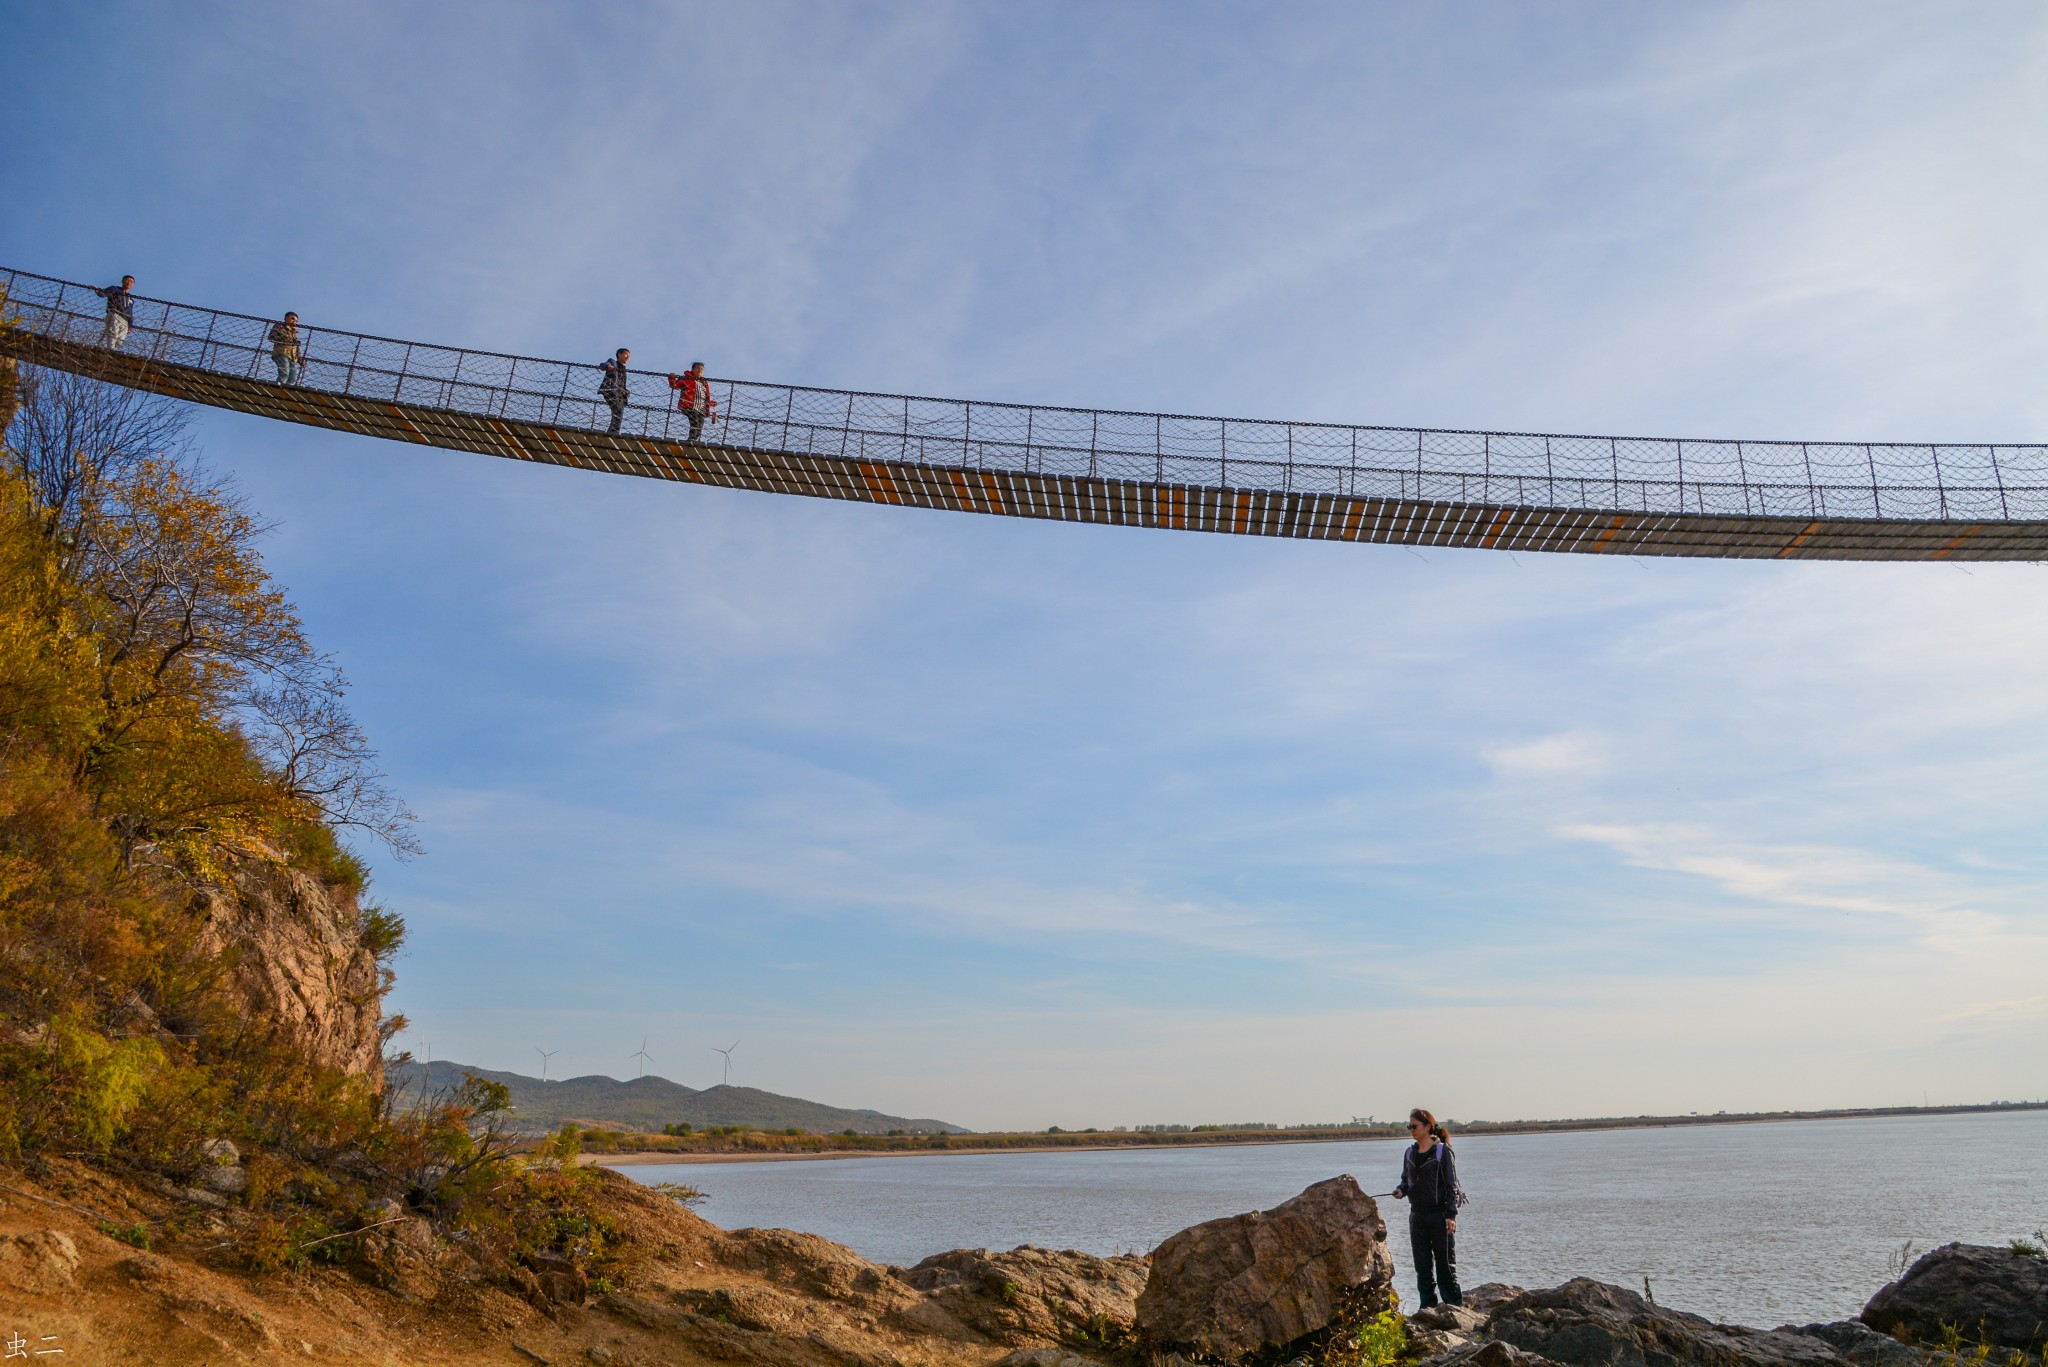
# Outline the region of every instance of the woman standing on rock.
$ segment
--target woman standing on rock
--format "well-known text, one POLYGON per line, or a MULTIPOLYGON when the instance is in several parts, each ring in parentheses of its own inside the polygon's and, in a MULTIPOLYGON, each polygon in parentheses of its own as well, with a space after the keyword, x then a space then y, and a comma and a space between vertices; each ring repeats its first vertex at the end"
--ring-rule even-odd
POLYGON ((1462 1294, 1456 1278, 1454 1237, 1457 1210, 1463 1199, 1446 1130, 1429 1111, 1417 1108, 1410 1113, 1409 1128, 1414 1141, 1404 1155, 1401 1178, 1392 1195, 1411 1201, 1409 1221, 1412 1251, 1422 1310, 1437 1305, 1439 1285, 1444 1303, 1462 1305, 1462 1294))

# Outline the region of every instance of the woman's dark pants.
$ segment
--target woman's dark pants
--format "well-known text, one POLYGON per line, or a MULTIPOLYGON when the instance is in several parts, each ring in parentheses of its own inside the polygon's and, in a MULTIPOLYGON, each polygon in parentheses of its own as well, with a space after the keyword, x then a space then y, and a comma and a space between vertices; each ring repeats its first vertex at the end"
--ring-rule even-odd
POLYGON ((1462 1304, 1462 1294, 1456 1278, 1454 1234, 1448 1229, 1445 1215, 1410 1211, 1411 1251, 1420 1293, 1420 1309, 1438 1305, 1438 1290, 1441 1286, 1443 1301, 1453 1305, 1462 1304))

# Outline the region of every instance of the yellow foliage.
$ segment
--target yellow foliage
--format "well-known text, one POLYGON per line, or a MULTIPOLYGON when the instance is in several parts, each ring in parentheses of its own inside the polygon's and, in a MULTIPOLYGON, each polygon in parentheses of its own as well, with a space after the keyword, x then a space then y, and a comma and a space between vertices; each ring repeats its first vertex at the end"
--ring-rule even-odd
MULTIPOLYGON (((147 1147, 168 1159, 198 1142, 200 1126, 177 1120, 180 1111, 218 1114, 236 1090, 246 1097, 291 1075, 290 1060, 265 1059, 238 1080, 232 1067, 198 1065, 185 1045, 173 1059, 147 1024, 169 1012, 203 1035, 233 1018, 208 997, 219 966, 194 953, 199 926, 188 910, 191 884, 224 879, 228 859, 254 851, 281 858, 308 842, 334 863, 333 839, 309 805, 271 779, 228 712, 243 675, 257 663, 314 664, 289 605, 261 571, 247 514, 166 464, 146 462, 118 487, 97 487, 75 535, 57 536, 22 478, 0 473, 0 1160, 53 1144, 102 1152, 134 1136, 138 1120, 155 1127, 147 1147)), ((344 1109, 357 1128, 376 1110, 358 1081, 344 1109)))
POLYGON ((103 1152, 111 1148, 132 1112, 143 1099, 164 1057, 160 1044, 147 1036, 113 1041, 72 1019, 60 1019, 52 1033, 53 1064, 72 1079, 71 1109, 75 1118, 75 1135, 93 1149, 103 1152))
POLYGON ((59 751, 84 747, 99 724, 102 711, 93 683, 98 667, 96 644, 72 611, 58 560, 41 536, 41 520, 20 480, 0 479, 0 732, 12 737, 28 732, 59 751))
MULTIPOLYGON (((606 1231, 583 1210, 586 1181, 564 1173, 507 1179, 503 1089, 483 1088, 400 1117, 369 1080, 319 1064, 275 1022, 255 1019, 222 985, 227 963, 201 948, 206 904, 250 858, 283 862, 359 891, 365 870, 335 836, 337 824, 372 830, 405 854, 409 814, 382 786, 366 743, 343 707, 340 671, 310 646, 294 609, 264 569, 255 544, 262 529, 232 494, 148 447, 81 453, 63 435, 72 432, 164 433, 176 424, 127 426, 107 388, 46 389, 32 372, 16 427, 42 443, 33 450, 0 447, 0 1163, 31 1163, 48 1151, 103 1153, 189 1181, 207 1138, 232 1138, 247 1156, 252 1266, 295 1267, 328 1229, 330 1216, 359 1210, 370 1194, 446 1188, 451 1206, 468 1203, 506 1250, 601 1248, 606 1231), (518 1199, 494 1206, 499 1181, 511 1180, 518 1199)), ((404 938, 401 919, 367 904, 351 929, 357 947, 384 968, 404 938)))

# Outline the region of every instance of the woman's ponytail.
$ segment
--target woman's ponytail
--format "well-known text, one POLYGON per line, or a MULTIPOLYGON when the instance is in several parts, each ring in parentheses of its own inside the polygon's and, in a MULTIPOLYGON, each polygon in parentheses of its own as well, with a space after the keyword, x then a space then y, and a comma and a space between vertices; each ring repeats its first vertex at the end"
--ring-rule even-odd
POLYGON ((1425 1126, 1433 1140, 1449 1147, 1449 1137, 1447 1129, 1429 1110, 1417 1108, 1410 1111, 1410 1121, 1425 1126))

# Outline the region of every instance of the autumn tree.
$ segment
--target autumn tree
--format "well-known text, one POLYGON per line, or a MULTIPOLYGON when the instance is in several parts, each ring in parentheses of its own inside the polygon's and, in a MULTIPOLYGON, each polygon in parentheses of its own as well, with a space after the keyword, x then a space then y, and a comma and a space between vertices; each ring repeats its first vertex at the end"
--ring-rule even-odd
POLYGON ((559 1159, 529 1165, 509 1154, 505 1089, 481 1082, 408 1108, 362 1073, 324 1061, 225 979, 232 948, 206 938, 212 911, 270 877, 279 863, 344 890, 320 914, 354 913, 332 928, 378 965, 380 999, 404 923, 353 898, 362 870, 335 845, 335 828, 365 830, 403 855, 414 849, 409 813, 388 788, 347 705, 341 670, 309 642, 300 618, 257 554, 264 526, 226 482, 207 474, 186 449, 182 412, 167 400, 24 367, 0 445, 0 1165, 36 1165, 56 1154, 189 1185, 211 1137, 230 1137, 242 1151, 247 1182, 228 1243, 207 1239, 209 1259, 240 1240, 245 1265, 275 1272, 354 1233, 370 1198, 402 1194, 452 1231, 481 1266, 510 1281, 516 1260, 540 1252, 615 1271, 597 1174, 559 1159))
POLYGON ((96 721, 75 756, 79 781, 130 850, 192 862, 214 850, 246 850, 310 821, 366 831, 403 857, 416 851, 409 810, 387 788, 368 743, 346 707, 346 679, 334 661, 311 646, 294 607, 264 569, 256 544, 267 530, 226 481, 210 475, 187 453, 183 412, 171 400, 37 369, 26 375, 6 450, 69 590, 60 610, 95 643, 96 721))
MULTIPOLYGON (((282 864, 357 885, 362 869, 335 844, 334 827, 355 827, 411 852, 410 815, 385 785, 345 699, 345 682, 333 661, 310 645, 295 609, 263 567, 256 544, 265 529, 226 483, 205 473, 183 444, 183 418, 170 402, 25 367, 0 452, 0 1162, 51 1148, 102 1152, 118 1138, 143 1144, 130 1122, 142 1107, 157 1155, 191 1150, 200 1126, 236 1114, 243 1129, 298 1154, 363 1148, 377 1119, 374 1096, 358 1079, 325 1071, 218 989, 225 962, 204 940, 207 898, 233 886, 251 864, 282 864)), ((399 919, 365 905, 357 942, 383 965, 403 934, 399 919)))

